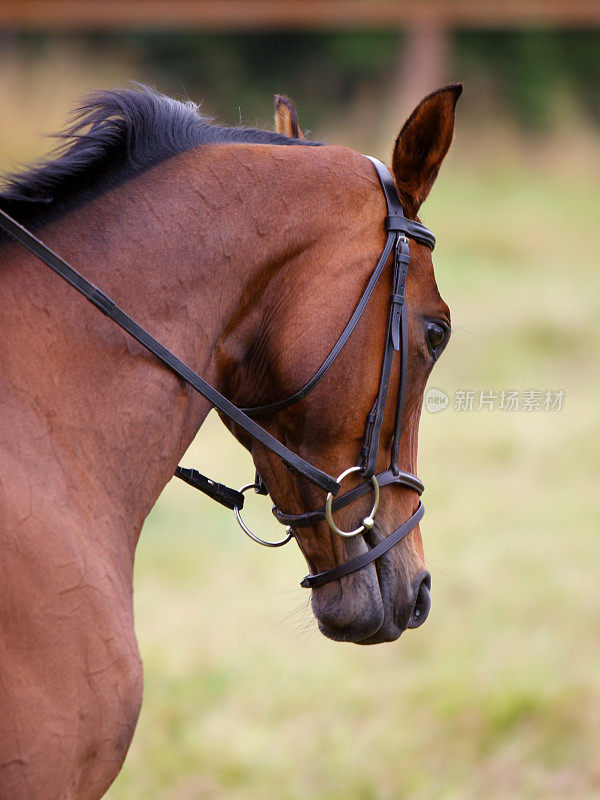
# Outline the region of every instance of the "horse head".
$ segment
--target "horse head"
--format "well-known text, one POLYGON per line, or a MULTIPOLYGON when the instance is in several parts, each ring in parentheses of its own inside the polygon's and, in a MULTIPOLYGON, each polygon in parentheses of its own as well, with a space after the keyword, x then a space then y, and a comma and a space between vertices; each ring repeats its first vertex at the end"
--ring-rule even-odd
MULTIPOLYGON (((419 421, 426 380, 450 337, 450 311, 437 290, 430 249, 419 237, 410 239, 410 260, 405 280, 403 343, 391 359, 388 379, 383 378, 390 331, 390 295, 399 290, 393 284, 393 251, 357 325, 322 379, 304 396, 289 405, 273 403, 274 398, 292 395, 314 374, 355 307, 387 240, 383 222, 389 213, 374 169, 366 158, 345 148, 319 147, 322 215, 329 223, 329 235, 318 235, 285 263, 266 298, 257 338, 237 372, 232 391, 242 385, 247 406, 259 406, 261 424, 305 459, 336 475, 352 465, 360 465, 344 482, 343 492, 358 486, 374 474, 389 474, 390 455, 395 471, 408 476, 404 481, 381 483, 380 506, 373 521, 369 517, 373 499, 367 492, 335 512, 334 528, 323 517, 306 520, 305 512, 323 506, 323 493, 234 425, 231 429, 252 452, 257 471, 276 504, 275 514, 288 523, 313 575, 320 574, 370 552, 419 509, 419 481, 415 478, 419 421), (376 404, 383 380, 389 380, 388 401, 381 410, 381 427, 370 470, 365 466, 365 425, 376 404), (360 532, 347 538, 335 530, 360 532), (406 377, 401 381, 403 360, 406 377)), ((429 614, 431 577, 426 569, 420 531, 417 524, 398 544, 361 569, 312 587, 312 606, 322 632, 331 639, 368 643, 395 640, 406 628, 421 625, 429 614)), ((393 179, 406 219, 417 221, 419 208, 428 195, 452 141, 455 105, 462 86, 450 85, 426 97, 413 112, 396 138, 392 162, 393 179)), ((296 111, 289 98, 276 96, 276 128, 281 134, 301 137, 296 111)))

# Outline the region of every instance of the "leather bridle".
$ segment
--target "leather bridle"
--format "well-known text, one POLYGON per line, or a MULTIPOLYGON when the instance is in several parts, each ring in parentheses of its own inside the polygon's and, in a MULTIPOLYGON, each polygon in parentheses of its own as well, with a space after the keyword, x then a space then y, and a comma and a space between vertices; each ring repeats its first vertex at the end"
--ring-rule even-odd
MULTIPOLYGON (((254 540, 269 546, 281 546, 292 538, 294 530, 327 520, 332 530, 343 536, 354 536, 373 528, 380 488, 395 484, 413 490, 420 496, 424 488, 418 477, 398 469, 399 451, 407 383, 408 353, 408 336, 405 286, 410 259, 409 238, 434 250, 434 235, 421 223, 406 218, 390 172, 379 160, 367 156, 375 168, 385 197, 388 213, 385 219, 386 243, 373 272, 347 324, 325 360, 310 380, 294 394, 282 400, 251 408, 238 408, 205 381, 119 308, 110 298, 81 275, 28 230, 0 208, 0 228, 23 245, 82 294, 101 311, 158 358, 161 362, 202 395, 224 415, 281 458, 293 472, 301 475, 328 493, 325 507, 299 514, 287 514, 274 506, 273 512, 278 521, 288 526, 287 536, 279 542, 266 542, 252 533, 243 522, 240 512, 244 504, 244 491, 253 488, 260 494, 268 494, 267 488, 257 473, 255 482, 237 491, 211 480, 194 469, 177 467, 175 475, 235 512, 240 525, 254 540), (301 400, 318 384, 337 357, 356 326, 392 253, 392 290, 380 381, 375 401, 367 417, 364 441, 357 466, 344 471, 336 480, 291 451, 250 417, 274 413, 301 400), (375 475, 380 438, 389 387, 394 352, 400 352, 400 377, 389 469, 375 475), (333 513, 366 494, 370 488, 374 488, 376 501, 371 512, 356 530, 348 532, 339 530, 333 520, 333 513), (351 472, 359 472, 365 482, 340 496, 336 496, 340 488, 340 481, 351 472)), ((324 572, 306 576, 301 583, 303 587, 314 588, 352 573, 375 561, 414 529, 424 515, 424 508, 420 500, 416 511, 395 531, 374 547, 356 558, 324 572)))

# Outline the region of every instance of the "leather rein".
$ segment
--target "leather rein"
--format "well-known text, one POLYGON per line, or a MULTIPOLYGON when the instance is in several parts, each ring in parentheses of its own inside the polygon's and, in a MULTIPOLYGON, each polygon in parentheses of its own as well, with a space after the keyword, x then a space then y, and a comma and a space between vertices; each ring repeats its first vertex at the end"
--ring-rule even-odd
MULTIPOLYGON (((26 248, 78 291, 91 303, 160 360, 169 369, 208 400, 213 406, 282 459, 290 469, 328 493, 326 504, 318 509, 300 514, 286 514, 274 506, 273 512, 278 521, 288 526, 285 538, 278 542, 268 542, 253 534, 241 519, 245 491, 252 488, 260 494, 268 494, 267 487, 257 473, 255 482, 237 491, 210 479, 194 469, 177 467, 175 475, 233 511, 243 530, 255 541, 270 547, 285 545, 293 536, 295 528, 308 527, 326 519, 333 531, 342 536, 354 536, 373 529, 380 487, 397 484, 413 490, 420 496, 425 488, 415 475, 400 470, 398 466, 400 440, 407 382, 408 338, 405 285, 410 258, 408 239, 412 239, 434 250, 435 237, 423 224, 406 218, 390 171, 377 159, 367 156, 375 168, 385 197, 388 213, 385 219, 386 243, 373 272, 347 324, 326 358, 312 378, 296 392, 287 398, 257 407, 239 409, 124 312, 105 294, 4 211, 0 208, 0 229, 26 248), (381 375, 376 399, 367 417, 364 442, 357 465, 346 470, 336 479, 292 452, 250 417, 273 413, 301 400, 318 384, 337 357, 355 328, 392 253, 393 257, 392 289, 381 375), (390 379, 394 352, 400 352, 400 378, 390 464, 387 471, 374 475, 390 379), (338 529, 332 513, 374 489, 375 501, 371 512, 356 530, 346 532, 338 529), (358 472, 366 482, 338 497, 341 482, 348 474, 358 472)), ((301 587, 314 588, 352 573, 375 561, 414 529, 424 515, 423 505, 420 500, 416 512, 395 531, 376 546, 354 559, 323 572, 306 576, 301 583, 301 587)))

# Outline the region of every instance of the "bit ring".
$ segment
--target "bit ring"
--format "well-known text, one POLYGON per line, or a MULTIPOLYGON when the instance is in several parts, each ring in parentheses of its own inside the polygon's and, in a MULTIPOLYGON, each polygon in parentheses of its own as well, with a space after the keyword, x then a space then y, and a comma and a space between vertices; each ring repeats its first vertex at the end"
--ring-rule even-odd
MULTIPOLYGON (((332 509, 333 496, 331 492, 327 495, 325 507, 327 521, 332 531, 344 537, 352 537, 372 528, 374 525, 374 517, 379 504, 380 488, 375 475, 372 475, 371 480, 373 485, 374 495, 374 503, 371 511, 367 516, 363 518, 362 524, 354 530, 346 532, 338 528, 333 520, 332 509)), ((340 484, 344 478, 353 473, 362 471, 360 466, 353 466, 341 473, 335 481, 340 484)))
MULTIPOLYGON (((240 509, 236 506, 233 510, 236 519, 239 525, 246 534, 254 541, 264 546, 273 548, 282 546, 288 543, 293 536, 292 530, 288 525, 286 528, 286 535, 282 540, 274 542, 270 542, 262 539, 252 532, 246 525, 241 516, 240 509)), ((240 488, 238 492, 243 493, 250 489, 258 490, 261 487, 256 483, 250 483, 240 488)))

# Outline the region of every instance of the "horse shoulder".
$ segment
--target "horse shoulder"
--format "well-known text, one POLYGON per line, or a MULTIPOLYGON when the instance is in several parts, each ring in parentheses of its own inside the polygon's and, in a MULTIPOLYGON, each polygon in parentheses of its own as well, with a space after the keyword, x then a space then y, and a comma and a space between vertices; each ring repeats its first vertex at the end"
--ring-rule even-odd
POLYGON ((52 475, 48 476, 44 493, 15 468, 12 481, 0 484, 0 676, 0 800, 43 800, 91 800, 102 795, 119 771, 132 738, 141 705, 142 669, 133 627, 131 571, 107 548, 96 523, 74 502, 67 507, 52 475))

